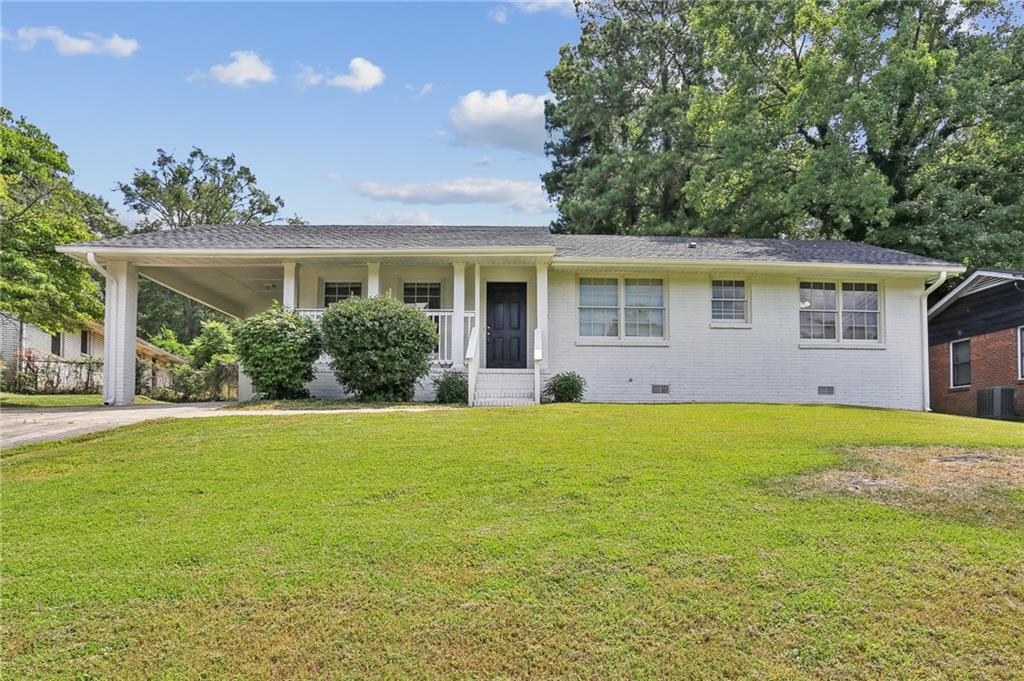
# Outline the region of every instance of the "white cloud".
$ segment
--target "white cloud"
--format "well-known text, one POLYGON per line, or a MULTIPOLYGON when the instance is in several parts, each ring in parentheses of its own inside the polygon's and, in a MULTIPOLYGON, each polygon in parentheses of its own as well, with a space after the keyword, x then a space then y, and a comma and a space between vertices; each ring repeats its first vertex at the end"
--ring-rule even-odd
MULTIPOLYGON (((208 75, 217 82, 235 87, 241 87, 254 83, 265 83, 277 79, 270 63, 262 60, 255 51, 231 51, 232 62, 212 66, 208 71, 208 75)), ((193 75, 188 79, 195 80, 197 76, 193 75)))
POLYGON ((428 82, 420 86, 413 84, 406 84, 405 89, 411 92, 416 93, 418 97, 422 97, 428 94, 434 89, 434 82, 428 82))
POLYGON ((510 96, 506 90, 498 90, 488 93, 478 90, 463 96, 450 111, 449 119, 458 143, 469 146, 485 147, 489 146, 513 149, 537 155, 543 154, 543 147, 546 136, 544 124, 544 104, 552 95, 532 95, 523 93, 510 96))
POLYGON ((417 210, 401 211, 386 213, 372 213, 367 216, 367 219, 370 224, 391 225, 437 225, 442 224, 432 216, 428 210, 422 209, 417 210))
POLYGON ((346 88, 356 92, 363 92, 368 91, 380 85, 385 79, 384 71, 380 67, 361 57, 355 57, 349 63, 349 73, 335 76, 327 80, 327 85, 346 88))
POLYGON ((342 175, 338 173, 332 172, 328 172, 325 177, 330 180, 335 181, 341 181, 344 179, 342 175))
POLYGON ((304 90, 308 88, 318 86, 324 79, 323 74, 318 73, 310 66, 303 64, 299 64, 296 73, 292 76, 292 80, 295 86, 300 90, 304 90))
POLYGON ((491 20, 501 24, 507 23, 508 17, 508 11, 506 7, 502 5, 499 5, 489 11, 488 16, 491 20))
POLYGON ((103 55, 121 58, 130 56, 141 47, 136 39, 122 37, 116 33, 106 38, 93 33, 86 33, 79 37, 70 35, 56 25, 47 27, 21 27, 15 35, 17 46, 21 49, 32 49, 39 41, 48 41, 52 43, 58 54, 64 56, 103 55))
POLYGON ((531 14, 540 12, 551 11, 556 12, 564 16, 575 17, 576 15, 575 6, 571 0, 526 0, 521 2, 516 2, 514 6, 525 13, 531 14))
POLYGON ((502 204, 514 212, 535 213, 549 211, 550 205, 539 182, 533 181, 517 181, 498 178, 476 177, 465 177, 456 179, 425 183, 394 184, 374 182, 364 182, 356 185, 356 192, 376 200, 435 205, 456 204, 502 204))

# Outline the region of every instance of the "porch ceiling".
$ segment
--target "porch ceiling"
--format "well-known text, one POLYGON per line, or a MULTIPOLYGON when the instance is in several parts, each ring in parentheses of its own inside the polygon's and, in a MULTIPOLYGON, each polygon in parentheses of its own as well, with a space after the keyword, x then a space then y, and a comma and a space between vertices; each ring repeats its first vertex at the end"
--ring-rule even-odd
POLYGON ((283 284, 283 271, 280 265, 247 265, 203 266, 143 266, 138 269, 141 275, 171 289, 231 316, 244 317, 267 308, 276 300, 280 300, 283 284))

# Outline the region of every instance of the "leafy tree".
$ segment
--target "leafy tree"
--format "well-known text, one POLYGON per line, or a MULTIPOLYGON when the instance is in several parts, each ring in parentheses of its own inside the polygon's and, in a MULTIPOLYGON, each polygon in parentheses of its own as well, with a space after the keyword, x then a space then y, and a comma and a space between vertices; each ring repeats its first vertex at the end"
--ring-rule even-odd
POLYGON ((227 323, 211 320, 202 322, 202 330, 199 336, 195 338, 189 347, 191 362, 194 367, 202 369, 215 357, 219 357, 223 361, 232 356, 234 352, 230 328, 227 323))
POLYGON ((558 103, 548 108, 553 168, 543 180, 564 215, 555 228, 571 231, 665 232, 846 238, 979 265, 1024 266, 1024 32, 1008 6, 994 1, 860 2, 809 3, 780 0, 756 3, 662 2, 655 0, 596 0, 587 4, 581 42, 563 50, 562 62, 548 75, 558 103), (605 165, 622 165, 624 178, 640 173, 646 178, 681 177, 678 212, 653 216, 641 188, 628 184, 623 192, 601 178, 605 165), (644 121, 660 116, 684 127, 691 144, 674 144, 669 154, 645 145, 638 157, 627 133, 645 130, 644 121), (656 114, 664 99, 652 79, 659 44, 692 46, 669 70, 676 107, 656 114), (628 105, 602 113, 586 101, 616 102, 625 98, 628 105), (662 31, 678 36, 645 42, 647 50, 638 38, 662 31), (613 58, 623 45, 636 45, 621 59, 613 58), (646 69, 632 68, 637 59, 646 69))
POLYGON ((150 337, 149 341, 155 345, 176 355, 185 359, 191 359, 191 350, 189 346, 181 342, 173 331, 166 327, 162 327, 160 331, 150 337))
POLYGON ((84 195, 71 185, 72 172, 66 156, 46 134, 23 118, 15 119, 9 110, 0 108, 0 237, 3 247, 0 251, 0 308, 51 333, 80 328, 85 321, 103 316, 97 284, 90 278, 89 269, 53 249, 57 245, 91 240, 87 217, 92 206, 84 195))
POLYGON ((311 320, 287 310, 276 303, 264 312, 240 322, 234 326, 232 335, 240 366, 250 378, 255 392, 272 399, 282 399, 304 397, 309 395, 304 384, 314 378, 313 364, 321 352, 321 333, 311 320))
POLYGON ((437 348, 438 332, 434 325, 422 311, 407 306, 390 295, 370 298, 351 298, 327 307, 321 321, 324 349, 331 358, 331 367, 339 383, 363 401, 407 401, 412 399, 416 382, 430 372, 429 356, 437 348))
MULTIPOLYGON (((149 170, 137 169, 130 181, 116 184, 126 205, 141 216, 136 231, 150 231, 216 224, 268 224, 280 221, 284 201, 279 197, 274 197, 259 187, 254 173, 247 166, 239 165, 233 154, 220 158, 206 154, 202 149, 193 148, 186 158, 180 160, 162 149, 157 149, 157 157, 149 170)), ((222 315, 187 298, 147 280, 140 281, 139 329, 148 338, 167 324, 179 338, 189 342, 199 335, 204 321, 225 319, 222 315)), ((301 225, 302 220, 295 215, 287 222, 301 225)))

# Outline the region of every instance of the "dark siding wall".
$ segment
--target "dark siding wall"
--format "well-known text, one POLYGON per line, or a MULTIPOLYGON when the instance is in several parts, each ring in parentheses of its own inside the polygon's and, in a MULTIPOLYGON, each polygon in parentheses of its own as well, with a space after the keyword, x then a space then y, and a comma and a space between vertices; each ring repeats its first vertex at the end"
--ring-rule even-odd
POLYGON ((1024 285, 1020 282, 1008 282, 1005 284, 990 288, 958 299, 937 315, 929 320, 929 344, 933 345, 999 330, 1024 325, 1024 285))

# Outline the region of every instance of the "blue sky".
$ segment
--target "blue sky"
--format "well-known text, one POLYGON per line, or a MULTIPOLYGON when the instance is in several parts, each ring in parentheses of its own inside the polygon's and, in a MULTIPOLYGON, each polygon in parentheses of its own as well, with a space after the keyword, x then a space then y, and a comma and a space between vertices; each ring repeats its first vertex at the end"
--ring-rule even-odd
POLYGON ((79 188, 105 196, 130 224, 134 218, 123 207, 113 184, 152 162, 158 147, 184 156, 195 145, 216 156, 232 152, 255 172, 262 187, 286 200, 285 214, 297 213, 311 223, 351 223, 546 224, 554 215, 540 188, 539 175, 549 167, 542 153, 545 72, 557 63, 559 46, 577 39, 580 30, 569 6, 555 2, 505 3, 27 3, 3 3, 2 104, 45 130, 69 156, 79 188))

